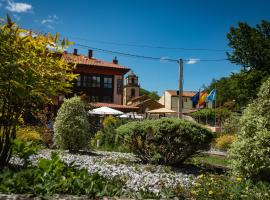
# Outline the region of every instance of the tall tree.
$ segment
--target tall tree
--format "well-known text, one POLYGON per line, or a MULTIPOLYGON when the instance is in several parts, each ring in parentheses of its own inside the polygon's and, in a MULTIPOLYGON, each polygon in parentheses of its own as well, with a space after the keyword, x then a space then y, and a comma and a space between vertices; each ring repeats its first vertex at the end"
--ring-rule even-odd
POLYGON ((250 102, 257 97, 258 90, 262 84, 270 75, 270 23, 266 21, 263 21, 255 27, 252 27, 245 23, 240 22, 237 27, 232 27, 227 35, 229 41, 228 45, 232 48, 232 52, 227 54, 229 60, 233 63, 242 66, 242 70, 238 73, 234 73, 227 77, 222 78, 218 80, 214 80, 210 85, 209 89, 216 87, 218 91, 217 99, 218 105, 223 105, 227 102, 234 101, 238 107, 244 107, 250 102))
POLYGON ((232 27, 229 32, 227 36, 229 40, 229 46, 234 50, 230 53, 227 52, 228 58, 231 62, 242 66, 242 71, 238 74, 233 75, 232 77, 236 82, 238 90, 242 91, 241 95, 245 102, 249 102, 253 99, 257 98, 257 94, 259 89, 262 84, 270 75, 270 23, 264 20, 259 24, 255 26, 257 27, 252 27, 245 23, 240 22, 237 28, 232 27), (246 95, 243 94, 246 93, 246 95))
POLYGON ((11 144, 12 140, 16 138, 16 128, 19 118, 25 111, 38 106, 51 100, 50 97, 55 96, 66 91, 66 88, 71 86, 70 80, 71 82, 76 76, 72 74, 72 67, 62 60, 60 54, 62 50, 69 42, 66 40, 61 41, 61 45, 59 45, 58 34, 54 36, 50 34, 45 35, 39 34, 35 34, 30 31, 24 30, 10 20, 8 16, 6 22, 2 22, 0 25, 0 106, 0 167, 3 167, 9 161, 12 151, 11 144))
POLYGON ((243 66, 244 71, 250 71, 254 70, 258 71, 263 72, 269 75, 270 73, 270 23, 264 20, 254 28, 245 23, 240 22, 237 28, 232 27, 227 35, 229 42, 229 46, 233 49, 233 53, 227 53, 229 60, 233 63, 243 66))

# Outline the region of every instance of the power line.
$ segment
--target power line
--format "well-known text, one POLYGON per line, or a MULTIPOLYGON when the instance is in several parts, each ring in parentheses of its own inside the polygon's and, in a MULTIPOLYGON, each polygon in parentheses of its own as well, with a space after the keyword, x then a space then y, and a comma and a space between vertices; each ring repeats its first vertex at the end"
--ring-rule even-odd
MULTIPOLYGON (((78 43, 74 43, 75 46, 78 46, 84 48, 91 49, 102 52, 113 54, 121 55, 125 56, 138 58, 151 60, 173 62, 179 62, 179 59, 173 59, 165 57, 156 57, 140 55, 123 52, 110 50, 86 45, 78 43)), ((154 46, 142 45, 138 45, 119 43, 110 43, 113 44, 125 45, 143 47, 156 48, 173 49, 192 50, 199 50, 220 51, 224 51, 226 50, 210 49, 197 49, 179 48, 162 47, 154 46)), ((216 62, 228 60, 225 58, 221 58, 219 59, 193 59, 200 62, 216 62)), ((183 59, 184 62, 188 62, 193 60, 192 59, 183 59)), ((48 32, 44 31, 41 31, 41 33, 45 34, 48 32)), ((81 39, 81 40, 92 41, 92 40, 85 39, 81 39)), ((61 38, 69 38, 65 36, 65 37, 62 36, 61 38)))
MULTIPOLYGON (((104 52, 107 53, 121 55, 125 56, 138 58, 152 60, 164 61, 173 62, 179 62, 179 60, 177 59, 172 59, 164 57, 155 57, 140 55, 123 52, 111 50, 100 48, 95 47, 82 44, 76 43, 73 45, 78 46, 83 48, 92 49, 98 51, 104 52)), ((218 59, 194 59, 197 61, 208 62, 212 62, 223 61, 228 60, 225 58, 222 58, 218 59)), ((186 62, 191 61, 191 59, 182 59, 186 62)))
POLYGON ((75 43, 74 45, 84 48, 91 49, 98 51, 104 52, 107 53, 116 54, 126 56, 139 58, 153 60, 157 60, 161 61, 159 60, 174 62, 178 62, 178 60, 177 59, 173 59, 162 57, 155 57, 140 55, 133 54, 122 52, 110 50, 98 48, 94 47, 81 44, 75 43))
POLYGON ((93 40, 77 37, 72 36, 68 38, 71 38, 79 40, 91 42, 96 43, 107 44, 119 46, 126 46, 135 47, 146 48, 159 49, 176 50, 193 51, 204 51, 227 52, 232 50, 226 49, 220 49, 202 48, 193 48, 175 47, 158 46, 150 45, 139 44, 123 43, 111 42, 105 41, 93 40))

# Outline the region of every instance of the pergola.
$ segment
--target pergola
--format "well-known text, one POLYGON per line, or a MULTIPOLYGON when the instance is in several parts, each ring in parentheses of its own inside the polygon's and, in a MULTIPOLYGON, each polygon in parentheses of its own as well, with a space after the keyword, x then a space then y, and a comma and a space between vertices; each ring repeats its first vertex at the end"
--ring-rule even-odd
POLYGON ((178 112, 165 108, 158 108, 160 109, 156 109, 148 111, 147 112, 147 113, 152 114, 175 114, 178 112))

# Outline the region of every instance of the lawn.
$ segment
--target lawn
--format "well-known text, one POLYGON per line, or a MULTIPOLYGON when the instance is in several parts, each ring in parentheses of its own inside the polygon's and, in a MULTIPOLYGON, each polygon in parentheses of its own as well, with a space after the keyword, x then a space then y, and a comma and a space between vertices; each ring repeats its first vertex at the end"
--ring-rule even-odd
POLYGON ((197 156, 192 158, 191 161, 193 164, 200 165, 208 165, 220 167, 227 168, 229 167, 229 159, 225 156, 209 155, 205 155, 201 154, 197 156))

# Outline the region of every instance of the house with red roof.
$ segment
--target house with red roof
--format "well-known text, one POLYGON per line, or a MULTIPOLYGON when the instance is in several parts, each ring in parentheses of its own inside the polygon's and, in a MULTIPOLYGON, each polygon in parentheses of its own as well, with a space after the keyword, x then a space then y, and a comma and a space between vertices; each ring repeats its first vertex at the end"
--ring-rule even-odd
MULTIPOLYGON (((178 112, 178 106, 179 96, 178 91, 174 90, 166 90, 161 97, 159 101, 160 104, 164 105, 165 108, 178 112)), ((191 99, 196 93, 197 92, 189 91, 184 91, 183 94, 182 102, 183 108, 183 112, 184 114, 188 114, 193 112, 196 111, 196 110, 197 109, 193 108, 191 99)))
POLYGON ((120 65, 116 57, 110 62, 99 59, 93 58, 93 50, 88 50, 88 56, 78 54, 78 50, 75 48, 73 53, 63 53, 62 58, 67 62, 71 64, 76 64, 76 68, 74 73, 79 74, 73 88, 73 95, 86 95, 94 107, 98 107, 105 106, 125 111, 136 111, 137 107, 128 106, 124 106, 123 103, 124 76, 130 69, 127 67, 120 65))

